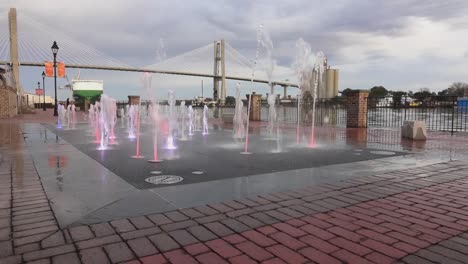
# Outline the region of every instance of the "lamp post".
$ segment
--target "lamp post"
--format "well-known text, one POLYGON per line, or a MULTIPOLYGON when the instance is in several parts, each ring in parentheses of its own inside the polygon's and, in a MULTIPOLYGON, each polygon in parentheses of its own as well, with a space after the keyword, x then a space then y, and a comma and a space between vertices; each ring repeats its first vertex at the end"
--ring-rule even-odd
MULTIPOLYGON (((40 83, 40 81, 38 81, 37 84, 39 90, 41 90, 40 83)), ((40 108, 40 101, 41 103, 40 97, 40 93, 39 95, 39 103, 38 108, 40 108)), ((34 108, 36 108, 36 107, 34 104, 34 108)), ((35 104, 35 102, 33 103, 35 104)))
POLYGON ((43 111, 46 111, 45 96, 45 79, 46 75, 44 71, 42 73, 43 84, 42 82, 43 86, 43 111))
POLYGON ((51 48, 53 55, 54 61, 53 59, 54 73, 54 79, 55 97, 54 116, 58 116, 57 105, 58 107, 57 100, 57 81, 56 62, 56 58, 59 48, 55 40, 51 48))

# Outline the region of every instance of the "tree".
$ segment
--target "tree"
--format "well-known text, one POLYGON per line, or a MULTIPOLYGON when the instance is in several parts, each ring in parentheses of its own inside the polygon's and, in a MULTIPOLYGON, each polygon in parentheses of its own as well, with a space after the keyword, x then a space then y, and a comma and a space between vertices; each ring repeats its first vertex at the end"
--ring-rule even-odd
POLYGON ((348 95, 352 90, 351 88, 348 88, 344 89, 341 93, 343 97, 347 97, 348 95))
POLYGON ((375 86, 370 89, 369 97, 384 97, 388 95, 389 91, 385 88, 382 86, 375 86))
POLYGON ((461 96, 468 96, 468 84, 466 83, 458 82, 454 82, 448 89, 448 94, 450 95, 463 97, 461 96))
POLYGON ((227 96, 226 99, 225 103, 227 104, 225 105, 235 105, 236 101, 235 97, 233 96, 227 96))
POLYGON ((403 91, 393 91, 391 92, 393 99, 393 107, 397 107, 401 106, 402 101, 402 97, 407 95, 407 93, 403 91))
POLYGON ((449 95, 449 89, 445 89, 439 92, 438 93, 439 96, 445 96, 449 95))
POLYGON ((435 95, 435 93, 431 93, 429 89, 430 88, 420 88, 418 92, 414 93, 414 97, 429 97, 435 95))

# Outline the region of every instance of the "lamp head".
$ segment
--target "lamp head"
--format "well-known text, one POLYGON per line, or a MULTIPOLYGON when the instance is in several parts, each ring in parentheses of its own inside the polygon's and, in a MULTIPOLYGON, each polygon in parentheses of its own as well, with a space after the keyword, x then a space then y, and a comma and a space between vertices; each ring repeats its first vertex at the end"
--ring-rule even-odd
POLYGON ((57 41, 54 41, 52 46, 51 49, 54 55, 56 55, 58 52, 59 48, 56 42, 57 41))

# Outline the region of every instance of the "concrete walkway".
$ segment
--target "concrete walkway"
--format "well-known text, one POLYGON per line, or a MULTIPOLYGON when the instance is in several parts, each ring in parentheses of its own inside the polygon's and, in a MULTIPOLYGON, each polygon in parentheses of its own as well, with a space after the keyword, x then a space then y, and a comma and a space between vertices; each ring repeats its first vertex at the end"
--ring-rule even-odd
POLYGON ((27 149, 19 125, 12 123, 8 130, 1 130, 0 165, 0 263, 352 263, 468 263, 468 161, 446 162, 417 168, 352 178, 288 191, 272 193, 248 198, 149 215, 118 219, 112 221, 60 229, 30 154, 27 149))

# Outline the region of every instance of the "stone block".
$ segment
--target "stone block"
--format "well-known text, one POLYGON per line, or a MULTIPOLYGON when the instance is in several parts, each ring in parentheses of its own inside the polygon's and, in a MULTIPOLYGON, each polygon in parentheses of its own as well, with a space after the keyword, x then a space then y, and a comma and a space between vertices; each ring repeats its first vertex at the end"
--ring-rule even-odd
POLYGON ((233 124, 234 114, 235 113, 223 113, 221 118, 222 118, 223 123, 226 124, 233 124))
POLYGON ((403 138, 407 138, 413 140, 426 140, 427 138, 427 131, 426 126, 424 121, 404 121, 403 125, 401 129, 401 134, 403 138))

